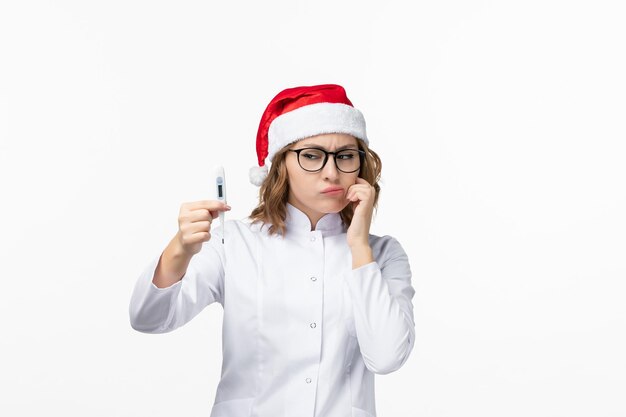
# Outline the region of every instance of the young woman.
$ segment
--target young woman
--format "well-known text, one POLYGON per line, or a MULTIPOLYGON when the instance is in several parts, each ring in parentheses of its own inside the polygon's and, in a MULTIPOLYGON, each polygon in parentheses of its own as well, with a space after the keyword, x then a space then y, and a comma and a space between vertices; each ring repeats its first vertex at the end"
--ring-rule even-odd
POLYGON ((130 304, 131 327, 145 333, 165 333, 184 325, 209 304, 217 301, 224 307, 222 373, 210 417, 315 417, 375 417, 374 374, 392 373, 405 363, 414 345, 413 289, 408 258, 396 238, 368 234, 373 211, 377 204, 381 163, 378 155, 368 147, 364 117, 355 109, 341 86, 331 84, 285 89, 271 101, 261 119, 257 139, 259 166, 251 169, 251 181, 260 186, 259 204, 245 221, 231 220, 213 230, 211 224, 220 212, 231 208, 218 201, 200 201, 181 204, 178 232, 163 253, 153 259, 137 281, 130 304), (264 160, 272 161, 269 173, 264 160), (225 239, 211 237, 214 231, 225 239))

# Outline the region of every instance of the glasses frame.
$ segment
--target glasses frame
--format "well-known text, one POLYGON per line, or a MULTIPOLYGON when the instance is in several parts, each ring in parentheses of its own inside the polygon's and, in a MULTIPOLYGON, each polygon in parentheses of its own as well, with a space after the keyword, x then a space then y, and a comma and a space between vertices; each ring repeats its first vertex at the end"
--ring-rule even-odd
POLYGON ((366 152, 360 149, 344 149, 337 151, 333 152, 327 151, 321 148, 315 147, 305 147, 307 148, 295 149, 289 149, 288 152, 295 152, 297 155, 297 160, 299 165, 304 171, 311 172, 319 172, 324 169, 325 166, 329 159, 329 155, 333 155, 333 160, 338 171, 345 173, 351 173, 359 171, 363 163, 364 157, 365 159, 366 152), (314 170, 305 169, 302 165, 300 161, 300 153, 306 150, 315 150, 323 152, 325 155, 323 163, 320 169, 314 170), (359 166, 356 170, 350 171, 345 171, 339 168, 337 162, 336 155, 340 153, 347 151, 357 151, 359 155, 359 166))

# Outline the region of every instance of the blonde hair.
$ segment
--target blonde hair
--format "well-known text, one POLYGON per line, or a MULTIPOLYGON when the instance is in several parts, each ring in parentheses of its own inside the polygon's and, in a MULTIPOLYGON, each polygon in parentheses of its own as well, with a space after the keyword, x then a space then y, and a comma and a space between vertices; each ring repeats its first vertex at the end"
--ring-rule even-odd
MULTIPOLYGON (((270 224, 269 233, 284 235, 286 231, 285 221, 287 210, 286 206, 289 193, 289 180, 285 160, 289 144, 275 154, 269 173, 261 185, 259 191, 259 204, 251 213, 249 217, 253 223, 262 222, 263 225, 270 224)), ((379 183, 382 166, 381 158, 361 140, 357 138, 358 147, 366 153, 358 175, 372 185, 375 189, 374 208, 377 208, 380 189, 379 183)), ((348 204, 340 213, 343 224, 348 228, 354 215, 352 204, 348 204)))

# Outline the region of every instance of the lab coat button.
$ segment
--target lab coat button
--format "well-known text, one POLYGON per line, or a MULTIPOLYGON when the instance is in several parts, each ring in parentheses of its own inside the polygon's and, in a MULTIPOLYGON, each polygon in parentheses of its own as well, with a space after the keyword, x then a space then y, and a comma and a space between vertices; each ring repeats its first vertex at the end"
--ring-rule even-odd
POLYGON ((314 322, 310 324, 310 326, 311 328, 315 328, 316 327, 316 323, 314 322))
POLYGON ((315 238, 317 237, 313 236, 310 238, 311 242, 313 242, 317 239, 315 238))
POLYGON ((306 383, 311 383, 312 379, 311 381, 311 378, 306 378, 305 382, 306 380, 306 383))
POLYGON ((313 276, 309 278, 312 280, 310 281, 316 281, 317 279, 317 278, 313 276))

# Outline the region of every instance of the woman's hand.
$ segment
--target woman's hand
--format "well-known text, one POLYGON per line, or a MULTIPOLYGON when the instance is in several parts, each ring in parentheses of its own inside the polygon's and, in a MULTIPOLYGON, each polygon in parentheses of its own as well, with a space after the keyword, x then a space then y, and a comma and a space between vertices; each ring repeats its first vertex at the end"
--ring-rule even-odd
POLYGON ((351 248, 360 247, 369 247, 369 231, 372 218, 375 195, 375 189, 364 179, 357 177, 354 185, 350 186, 347 192, 346 197, 353 206, 354 214, 350 225, 347 231, 347 243, 351 248))
POLYGON ((203 242, 210 240, 211 221, 219 216, 219 211, 227 211, 231 208, 220 201, 204 200, 195 202, 183 203, 180 208, 178 220, 179 230, 163 252, 160 258, 152 280, 153 284, 159 288, 166 288, 174 284, 182 279, 193 256, 201 250, 203 242))
POLYGON ((211 237, 211 224, 213 220, 219 216, 219 212, 223 211, 227 211, 232 208, 220 201, 208 200, 202 200, 200 201, 183 203, 180 208, 178 220, 179 228, 177 235, 177 240, 183 252, 191 256, 199 252, 201 249, 203 242, 209 241, 211 237))

